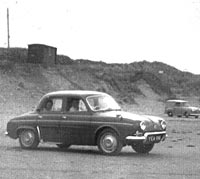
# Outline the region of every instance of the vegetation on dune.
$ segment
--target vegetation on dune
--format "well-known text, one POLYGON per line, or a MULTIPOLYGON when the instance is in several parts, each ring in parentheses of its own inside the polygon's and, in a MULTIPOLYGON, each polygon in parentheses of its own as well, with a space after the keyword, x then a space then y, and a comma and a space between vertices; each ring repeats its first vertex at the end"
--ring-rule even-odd
POLYGON ((11 49, 0 48, 0 70, 2 74, 9 75, 18 79, 21 87, 22 85, 24 89, 37 93, 38 90, 43 93, 54 90, 66 89, 100 90, 109 93, 115 96, 119 101, 127 103, 135 103, 135 97, 144 95, 138 85, 138 82, 145 83, 158 95, 166 98, 177 97, 186 95, 189 96, 198 95, 200 92, 200 76, 191 73, 179 71, 175 68, 160 62, 153 62, 151 63, 146 61, 130 63, 131 64, 108 64, 104 62, 96 62, 88 60, 78 59, 80 60, 74 60, 69 57, 62 55, 58 55, 57 58, 58 64, 54 66, 44 66, 41 64, 27 64, 26 62, 28 50, 23 48, 9 48, 11 49))

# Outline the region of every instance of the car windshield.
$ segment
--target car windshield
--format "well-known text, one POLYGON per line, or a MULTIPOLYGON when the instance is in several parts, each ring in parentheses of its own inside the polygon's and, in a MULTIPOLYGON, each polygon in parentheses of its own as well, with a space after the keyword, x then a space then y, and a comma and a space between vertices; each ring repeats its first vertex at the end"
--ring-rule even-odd
POLYGON ((106 111, 121 110, 120 106, 118 104, 111 96, 107 95, 94 95, 96 96, 91 96, 86 99, 90 107, 93 111, 106 111))

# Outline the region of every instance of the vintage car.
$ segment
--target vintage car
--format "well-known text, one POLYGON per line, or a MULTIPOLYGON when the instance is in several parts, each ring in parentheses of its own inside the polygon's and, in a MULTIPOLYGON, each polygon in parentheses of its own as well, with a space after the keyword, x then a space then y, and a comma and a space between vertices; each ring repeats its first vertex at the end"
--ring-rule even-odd
POLYGON ((49 93, 43 96, 35 110, 12 119, 7 124, 7 128, 6 135, 14 139, 19 138, 19 142, 22 148, 27 149, 36 148, 40 142, 53 142, 60 148, 66 149, 73 145, 88 145, 93 146, 97 145, 100 151, 104 154, 113 155, 119 153, 124 146, 131 145, 134 150, 139 153, 147 153, 151 151, 155 143, 158 143, 165 140, 166 136, 166 123, 164 119, 158 117, 148 116, 142 116, 122 111, 116 101, 109 95, 105 93, 93 91, 80 91, 73 90, 69 91, 58 91, 49 93))
POLYGON ((165 114, 166 114, 170 117, 176 116, 180 117, 184 116, 188 118, 189 116, 193 116, 197 119, 200 114, 200 108, 190 106, 188 103, 188 101, 182 100, 167 100, 165 108, 165 114))

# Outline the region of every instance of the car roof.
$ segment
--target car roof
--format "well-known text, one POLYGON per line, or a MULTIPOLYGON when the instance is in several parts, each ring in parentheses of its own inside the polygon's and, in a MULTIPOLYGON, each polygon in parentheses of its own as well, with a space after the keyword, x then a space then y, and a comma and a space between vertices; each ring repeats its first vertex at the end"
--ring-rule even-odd
POLYGON ((167 102, 172 102, 185 103, 189 101, 175 99, 173 100, 167 100, 167 102))
POLYGON ((106 95, 106 93, 96 91, 80 90, 65 90, 61 91, 57 91, 51 92, 46 94, 45 96, 63 96, 61 95, 68 96, 83 96, 98 95, 106 95))

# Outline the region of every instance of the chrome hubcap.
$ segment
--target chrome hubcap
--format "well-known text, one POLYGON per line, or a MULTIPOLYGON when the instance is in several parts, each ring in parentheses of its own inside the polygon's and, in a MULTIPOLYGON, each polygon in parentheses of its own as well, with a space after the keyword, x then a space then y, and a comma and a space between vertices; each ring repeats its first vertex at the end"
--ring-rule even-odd
POLYGON ((28 147, 32 145, 34 141, 35 137, 32 131, 27 131, 23 132, 23 133, 21 137, 21 141, 24 146, 28 147))
POLYGON ((112 135, 104 135, 106 136, 102 137, 101 143, 102 149, 103 151, 109 153, 115 151, 117 147, 117 142, 116 138, 112 135))

